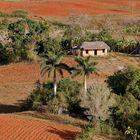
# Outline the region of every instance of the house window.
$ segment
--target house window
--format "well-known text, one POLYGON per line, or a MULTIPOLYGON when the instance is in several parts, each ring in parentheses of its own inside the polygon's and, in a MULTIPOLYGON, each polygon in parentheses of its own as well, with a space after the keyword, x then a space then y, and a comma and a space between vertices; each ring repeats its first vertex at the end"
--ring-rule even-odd
POLYGON ((86 54, 88 54, 88 50, 86 50, 86 54))
POLYGON ((105 53, 105 49, 103 49, 103 53, 105 53))

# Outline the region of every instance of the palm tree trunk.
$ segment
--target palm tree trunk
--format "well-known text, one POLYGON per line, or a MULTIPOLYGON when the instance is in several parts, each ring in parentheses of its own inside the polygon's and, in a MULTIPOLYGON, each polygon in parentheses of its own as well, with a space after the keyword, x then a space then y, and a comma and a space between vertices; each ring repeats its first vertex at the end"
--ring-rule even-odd
POLYGON ((84 91, 86 94, 87 90, 87 82, 86 75, 84 75, 84 91))
POLYGON ((57 92, 57 84, 56 75, 56 71, 54 71, 53 84, 53 88, 54 96, 56 96, 57 92))

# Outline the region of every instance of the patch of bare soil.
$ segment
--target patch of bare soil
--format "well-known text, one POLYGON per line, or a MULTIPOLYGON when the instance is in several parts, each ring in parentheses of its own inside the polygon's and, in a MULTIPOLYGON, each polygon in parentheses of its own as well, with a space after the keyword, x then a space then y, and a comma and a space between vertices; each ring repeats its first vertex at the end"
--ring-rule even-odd
POLYGON ((39 69, 39 65, 35 64, 13 64, 5 66, 0 66, 0 113, 6 113, 15 112, 20 110, 20 105, 28 96, 31 93, 35 86, 34 84, 40 77, 39 69))
POLYGON ((81 131, 81 128, 76 127, 69 125, 65 125, 56 123, 52 123, 44 120, 35 119, 31 118, 25 118, 17 116, 1 115, 0 116, 0 139, 3 140, 73 140, 77 134, 78 135, 81 131))

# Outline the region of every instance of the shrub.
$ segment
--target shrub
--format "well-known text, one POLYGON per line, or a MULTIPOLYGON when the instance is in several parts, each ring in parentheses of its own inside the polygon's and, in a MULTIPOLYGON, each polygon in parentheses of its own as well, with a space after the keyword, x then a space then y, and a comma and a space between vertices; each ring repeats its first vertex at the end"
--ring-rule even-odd
POLYGON ((6 31, 4 30, 7 29, 8 27, 8 20, 9 19, 5 18, 4 19, 0 21, 0 30, 6 31))
POLYGON ((140 135, 138 135, 137 130, 133 129, 130 127, 128 127, 125 132, 125 134, 127 138, 128 139, 138 140, 137 139, 139 140, 140 139, 140 135))
POLYGON ((81 85, 76 81, 69 79, 64 79, 60 81, 59 80, 58 87, 58 92, 57 96, 53 96, 53 92, 52 90, 53 85, 52 82, 48 82, 47 84, 43 84, 43 88, 42 89, 38 88, 37 90, 33 91, 33 92, 24 105, 24 108, 28 108, 38 110, 39 107, 40 109, 40 106, 45 106, 45 110, 46 110, 53 113, 58 114, 65 113, 69 113, 75 111, 75 107, 79 102, 80 87, 81 85))
POLYGON ((113 91, 114 92, 119 95, 121 95, 119 94, 123 95, 127 93, 131 93, 133 94, 135 98, 140 100, 140 70, 132 68, 131 69, 130 67, 126 69, 121 71, 116 72, 114 75, 110 76, 109 77, 107 81, 107 82, 112 89, 113 91))
POLYGON ((17 17, 26 18, 28 14, 28 12, 26 11, 21 10, 17 10, 13 12, 12 12, 11 16, 17 17))
POLYGON ((16 36, 14 35, 19 35, 20 37, 20 38, 25 35, 25 30, 26 22, 23 20, 19 20, 19 21, 9 24, 9 27, 8 28, 11 33, 11 35, 16 36))
POLYGON ((123 98, 122 96, 120 101, 119 101, 117 106, 112 109, 112 113, 111 116, 113 120, 114 126, 120 130, 125 133, 125 132, 129 126, 130 127, 132 128, 132 129, 137 131, 137 134, 140 134, 140 124, 139 120, 140 116, 140 110, 139 112, 140 106, 140 104, 138 100, 136 99, 135 98, 132 94, 126 94, 123 98))
POLYGON ((38 110, 41 106, 46 105, 47 105, 48 102, 53 99, 53 95, 51 91, 49 89, 43 88, 38 87, 38 88, 34 90, 28 98, 22 105, 21 109, 24 110, 32 109, 34 110, 38 110))
POLYGON ((134 33, 139 33, 140 31, 140 27, 136 25, 132 25, 134 26, 127 26, 124 30, 125 33, 131 33, 129 34, 134 33))
POLYGON ((5 18, 10 17, 16 17, 23 18, 27 18, 28 13, 25 11, 21 10, 18 10, 14 11, 11 13, 0 12, 0 17, 7 17, 5 18))
POLYGON ((120 138, 122 135, 118 130, 114 128, 109 124, 107 122, 101 121, 99 121, 94 125, 90 123, 88 123, 90 124, 86 126, 84 130, 80 135, 80 136, 77 137, 76 140, 94 140, 98 138, 96 137, 95 139, 95 136, 99 136, 101 137, 105 135, 106 135, 108 139, 112 139, 108 137, 110 136, 114 136, 112 137, 116 139, 120 139, 120 138))
POLYGON ((86 94, 86 96, 82 96, 81 99, 81 104, 80 102, 81 107, 85 108, 86 109, 88 110, 84 113, 87 114, 87 118, 88 116, 89 115, 96 118, 97 119, 105 120, 109 118, 110 113, 109 108, 115 105, 116 101, 116 96, 112 93, 111 93, 109 88, 108 88, 106 84, 100 84, 102 83, 98 84, 97 83, 92 85, 88 88, 87 96, 86 94))
POLYGON ((52 99, 54 100, 50 100, 47 105, 47 107, 50 112, 58 114, 67 113, 72 114, 70 113, 75 113, 78 109, 80 100, 79 99, 80 89, 81 85, 76 81, 69 79, 64 79, 60 81, 59 80, 58 87, 58 92, 57 96, 52 99))
POLYGON ((9 55, 7 50, 6 47, 4 47, 0 42, 0 64, 8 64, 9 62, 9 55))
POLYGON ((64 94, 65 98, 66 98, 67 102, 70 106, 69 105, 69 110, 73 105, 77 104, 77 99, 80 97, 78 97, 80 92, 81 84, 78 82, 71 79, 63 79, 65 80, 61 80, 58 84, 58 93, 59 91, 61 95, 61 93, 64 94))
POLYGON ((37 47, 36 52, 37 50, 38 55, 42 56, 48 53, 48 52, 52 52, 55 53, 61 51, 60 41, 59 43, 59 41, 54 39, 49 38, 45 41, 41 41, 37 43, 37 47))

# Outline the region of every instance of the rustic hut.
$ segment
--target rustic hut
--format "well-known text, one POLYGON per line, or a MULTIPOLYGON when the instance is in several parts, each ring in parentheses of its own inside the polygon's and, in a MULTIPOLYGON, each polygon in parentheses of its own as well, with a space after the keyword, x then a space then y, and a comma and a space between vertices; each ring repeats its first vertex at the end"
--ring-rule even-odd
POLYGON ((110 49, 110 47, 104 42, 100 41, 96 41, 94 42, 84 42, 82 45, 73 47, 71 50, 71 53, 75 55, 80 55, 85 57, 88 56, 103 56, 107 55, 107 54, 110 49))

